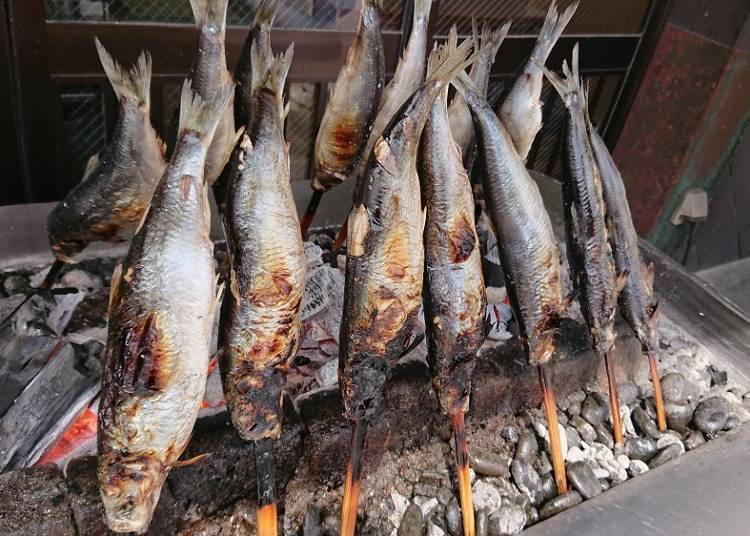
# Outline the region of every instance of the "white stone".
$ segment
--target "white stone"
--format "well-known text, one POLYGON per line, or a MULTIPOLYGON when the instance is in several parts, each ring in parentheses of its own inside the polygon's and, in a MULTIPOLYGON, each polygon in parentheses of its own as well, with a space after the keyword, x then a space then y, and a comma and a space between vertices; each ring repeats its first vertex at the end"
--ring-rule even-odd
MULTIPOLYGON (((533 426, 538 436, 540 436, 544 441, 545 448, 549 453, 551 450, 548 428, 541 423, 534 421, 533 426)), ((563 456, 565 456, 568 450, 568 446, 567 435, 563 426, 558 422, 558 433, 560 440, 560 446, 563 456)))
POLYGON ((644 462, 640 460, 631 460, 629 468, 630 473, 635 476, 645 473, 649 470, 649 466, 644 462))
POLYGON ((408 499, 396 491, 392 491, 390 495, 393 506, 393 510, 388 514, 388 518, 394 527, 398 527, 405 512, 408 507, 409 503, 408 499))
POLYGON ((627 405, 622 405, 620 408, 621 421, 623 430, 625 436, 632 437, 637 436, 631 417, 631 411, 627 405))
POLYGON ((566 462, 570 463, 574 463, 579 462, 586 460, 586 457, 584 453, 580 448, 576 447, 571 447, 568 451, 565 458, 566 462))
POLYGON ((437 499, 427 497, 419 496, 414 498, 414 502, 419 506, 422 511, 423 517, 428 517, 431 512, 437 507, 439 503, 437 499))
POLYGON ((610 478, 610 472, 607 470, 599 466, 594 466, 593 468, 593 472, 597 479, 606 479, 610 478))
POLYGON ((522 531, 526 522, 526 516, 523 508, 515 503, 509 503, 491 516, 490 523, 495 530, 492 534, 507 535, 511 535, 516 534, 522 531))
POLYGON ((445 532, 437 525, 431 521, 428 523, 427 532, 427 536, 445 536, 445 532))
POLYGON ((101 280, 99 278, 79 269, 74 269, 64 275, 61 279, 61 283, 63 287, 74 287, 83 290, 92 290, 101 288, 102 284, 101 280))
POLYGON ((499 491, 491 484, 484 480, 477 480, 474 484, 472 488, 475 511, 485 508, 490 512, 498 511, 502 505, 502 497, 499 491))
POLYGON ((680 439, 669 433, 665 433, 657 440, 656 445, 657 449, 661 450, 673 444, 679 445, 682 454, 686 451, 683 443, 680 439))
POLYGON ((622 454, 621 454, 617 456, 615 460, 622 468, 626 469, 628 468, 630 464, 630 460, 626 455, 622 454))
POLYGON ((338 359, 332 359, 323 365, 315 374, 315 378, 321 387, 335 386, 338 381, 338 359))

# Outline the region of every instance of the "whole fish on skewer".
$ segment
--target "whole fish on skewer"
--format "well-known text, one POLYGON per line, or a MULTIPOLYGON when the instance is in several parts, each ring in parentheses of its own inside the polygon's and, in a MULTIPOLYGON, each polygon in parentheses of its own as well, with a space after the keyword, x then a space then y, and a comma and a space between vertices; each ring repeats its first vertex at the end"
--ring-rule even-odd
POLYGON ((232 85, 216 91, 213 101, 205 101, 193 93, 188 81, 182 90, 178 142, 151 204, 125 258, 116 268, 112 278, 109 311, 109 326, 98 421, 98 477, 107 525, 115 532, 143 532, 147 529, 167 475, 187 446, 206 385, 211 333, 218 296, 210 231, 210 213, 207 182, 204 177, 205 159, 214 132, 231 98, 232 85))
POLYGON ((542 67, 577 9, 578 1, 574 2, 560 14, 554 0, 550 4, 542 29, 529 59, 517 77, 505 87, 508 89, 501 94, 498 114, 514 143, 518 152, 525 162, 538 131, 542 128, 542 103, 540 99, 543 83, 543 74, 542 67))
POLYGON ((579 300, 582 312, 588 326, 595 352, 605 359, 610 386, 610 400, 615 441, 622 444, 622 434, 613 365, 607 354, 613 346, 615 337, 614 327, 619 289, 605 217, 605 210, 600 173, 589 140, 588 96, 579 74, 578 44, 573 49, 572 70, 565 61, 563 65, 564 80, 545 68, 544 72, 559 94, 568 110, 563 159, 563 188, 571 279, 579 293, 579 300))
POLYGON ((360 19, 356 37, 348 53, 345 64, 339 74, 323 116, 316 140, 314 153, 315 169, 312 186, 315 190, 326 191, 347 179, 363 155, 366 141, 376 116, 384 84, 384 56, 381 29, 383 0, 362 0, 360 19))
MULTIPOLYGON (((234 84, 233 75, 227 70, 225 43, 226 20, 228 0, 189 0, 198 30, 198 50, 192 66, 190 75, 194 90, 205 100, 211 100, 218 91, 228 84, 234 84)), ((232 95, 229 105, 219 123, 206 159, 206 179, 211 186, 217 181, 229 159, 238 137, 235 127, 234 116, 234 95, 232 95)))
POLYGON ((341 328, 339 374, 346 419, 353 422, 352 443, 346 477, 342 513, 341 534, 349 536, 355 532, 362 450, 367 426, 379 410, 383 387, 392 366, 401 355, 414 326, 420 306, 423 281, 424 257, 423 237, 424 215, 421 205, 417 160, 420 137, 434 101, 443 91, 450 79, 467 66, 472 43, 470 38, 449 55, 444 54, 440 63, 421 87, 406 103, 375 145, 362 191, 357 198, 349 219, 344 315, 341 328))
POLYGON ((150 121, 151 56, 143 52, 131 70, 124 70, 107 52, 97 38, 95 42, 102 65, 119 101, 119 115, 112 141, 94 168, 90 166, 85 177, 50 213, 47 220, 47 229, 52 250, 56 258, 63 262, 71 262, 86 246, 95 241, 116 242, 124 240, 133 232, 149 203, 166 166, 163 145, 150 121))
MULTIPOLYGON (((476 354, 483 343, 487 332, 485 290, 478 239, 474 219, 474 203, 469 177, 463 166, 461 150, 451 135, 447 104, 448 87, 434 103, 423 134, 419 169, 426 214, 424 239, 425 249, 425 271, 423 296, 428 350, 428 362, 442 411, 451 417, 454 428, 459 484, 459 493, 464 524, 464 534, 474 534, 474 519, 464 422, 464 414, 468 411, 471 380, 476 354)), ((448 39, 448 51, 455 48, 457 40, 455 26, 448 39)), ((428 73, 435 67, 433 55, 428 73)))
POLYGON ((555 350, 553 338, 567 306, 561 283, 561 257, 554 235, 551 222, 538 188, 526 169, 523 159, 517 152, 512 138, 486 101, 474 88, 468 76, 461 74, 456 81, 457 87, 471 110, 476 127, 480 158, 484 167, 483 182, 488 212, 497 236, 501 262, 505 275, 507 291, 529 363, 539 367, 540 379, 548 421, 553 465, 558 492, 563 494, 567 489, 564 461, 559 441, 556 408, 546 368, 555 350))
MULTIPOLYGON (((476 21, 472 21, 474 39, 479 47, 480 55, 477 61, 472 65, 469 75, 480 95, 486 99, 489 84, 490 72, 499 48, 505 39, 510 29, 512 21, 507 22, 499 28, 493 30, 485 23, 480 38, 476 25, 476 21)), ((448 110, 451 130, 455 141, 461 150, 464 167, 470 172, 474 153, 475 139, 473 120, 471 113, 461 95, 457 94, 453 99, 448 110)))
POLYGON ((229 168, 229 189, 224 219, 231 264, 220 321, 219 347, 221 352, 220 367, 225 396, 233 424, 242 438, 255 442, 258 473, 258 505, 259 535, 276 534, 277 514, 275 493, 272 441, 281 434, 282 396, 286 372, 299 347, 302 329, 299 310, 306 280, 306 258, 290 181, 289 149, 284 137, 284 112, 283 89, 292 58, 292 46, 281 57, 263 56, 259 46, 252 45, 253 84, 255 91, 253 130, 244 134, 233 154, 229 168))
POLYGON ((618 300, 619 309, 640 342, 643 350, 648 356, 656 404, 658 426, 661 431, 666 431, 666 420, 659 374, 654 353, 658 347, 657 328, 656 330, 658 306, 653 290, 654 268, 653 264, 645 265, 642 259, 622 177, 606 145, 601 137, 589 122, 588 128, 591 145, 599 168, 608 223, 610 241, 617 271, 620 275, 626 274, 623 286, 618 300))

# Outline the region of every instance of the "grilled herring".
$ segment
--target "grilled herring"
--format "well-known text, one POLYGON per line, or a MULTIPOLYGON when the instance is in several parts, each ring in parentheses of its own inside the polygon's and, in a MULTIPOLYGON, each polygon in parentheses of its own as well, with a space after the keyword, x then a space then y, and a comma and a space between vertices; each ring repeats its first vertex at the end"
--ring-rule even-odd
POLYGON ((417 155, 421 134, 435 99, 441 95, 449 80, 465 67, 473 43, 470 38, 444 59, 420 88, 404 105, 376 144, 365 179, 363 192, 357 197, 349 221, 344 311, 342 324, 339 375, 346 418, 353 422, 352 444, 347 472, 342 513, 341 534, 349 536, 354 533, 359 487, 360 462, 365 428, 378 410, 382 395, 382 389, 391 367, 402 353, 415 322, 421 302, 424 262, 423 232, 424 222, 417 171, 417 155))
MULTIPOLYGON (((480 95, 486 99, 491 69, 500 46, 509 32, 512 22, 508 21, 502 26, 494 30, 490 30, 489 26, 485 24, 479 37, 475 21, 473 21, 473 31, 475 43, 479 46, 479 57, 470 69, 470 76, 480 95)), ((475 141, 474 127, 471 113, 459 93, 453 99, 448 110, 451 131, 454 139, 461 151, 463 161, 467 171, 471 170, 470 160, 473 160, 475 141)))
POLYGON ((281 398, 285 372, 299 345, 301 326, 299 308, 304 288, 306 263, 299 222, 291 190, 288 146, 284 138, 283 88, 292 57, 292 50, 266 64, 256 55, 254 47, 253 68, 264 80, 255 95, 257 119, 253 132, 244 134, 232 157, 229 194, 224 219, 231 261, 230 271, 221 314, 219 347, 222 351, 220 364, 225 396, 235 428, 247 441, 278 437, 280 433, 281 398))
POLYGON ((345 64, 339 74, 323 116, 316 140, 314 154, 315 172, 311 186, 318 191, 326 191, 347 179, 359 161, 376 114, 384 84, 384 56, 381 30, 382 0, 362 0, 360 19, 356 37, 348 52, 345 64))
POLYGON ((566 125, 566 138, 563 147, 563 195, 565 210, 569 260, 573 284, 577 290, 582 312, 588 326, 595 352, 604 357, 610 382, 610 399, 615 441, 621 444, 622 440, 619 418, 619 408, 612 364, 607 354, 614 344, 614 327, 618 293, 614 261, 608 237, 600 173, 589 141, 588 130, 589 125, 587 95, 579 75, 578 44, 573 49, 572 70, 565 61, 563 65, 564 80, 545 68, 545 74, 561 97, 568 111, 566 125))
POLYGON ((513 141, 518 152, 525 162, 535 138, 542 126, 542 102, 540 101, 543 82, 542 67, 578 7, 578 2, 574 2, 561 14, 557 11, 556 2, 552 1, 548 11, 540 34, 530 57, 522 71, 508 87, 508 92, 501 97, 499 115, 513 141))
MULTIPOLYGON (((225 40, 225 31, 228 0, 190 0, 198 33, 198 50, 191 69, 191 78, 194 90, 205 100, 212 100, 215 94, 225 86, 234 83, 233 78, 226 67, 225 40)), ((216 182, 228 161, 238 136, 235 131, 234 112, 234 95, 232 95, 228 106, 218 125, 206 158, 206 179, 210 186, 216 182)))
POLYGON ((115 532, 144 532, 148 527, 166 476, 187 446, 205 389, 209 357, 209 347, 214 314, 218 300, 212 242, 209 236, 210 218, 207 183, 204 176, 205 158, 214 132, 234 89, 228 85, 215 92, 214 100, 205 101, 193 93, 187 81, 182 90, 178 142, 151 204, 125 258, 116 268, 112 278, 109 311, 109 326, 98 423, 98 477, 107 526, 115 532))
MULTIPOLYGON (((448 87, 433 105, 424 132, 421 145, 420 174, 424 202, 427 211, 424 236, 425 258, 425 271, 423 296, 428 347, 428 361, 434 386, 443 412, 451 416, 454 425, 461 506, 464 522, 464 534, 474 534, 473 508, 469 472, 463 417, 469 406, 469 398, 476 353, 484 342, 486 331, 486 299, 479 246, 474 219, 474 200, 468 175, 463 166, 461 150, 451 135, 447 105, 448 87)), ((455 27, 449 37, 448 49, 452 50, 456 41, 455 27)), ((432 62, 428 68, 430 73, 435 66, 432 62)))
POLYGON ((601 137, 589 122, 588 128, 591 146, 599 168, 609 230, 609 238, 617 271, 625 280, 618 300, 621 313, 633 330, 649 359, 657 411, 657 421, 661 431, 667 429, 659 375, 654 353, 658 343, 656 326, 658 305, 653 292, 654 264, 644 265, 638 245, 638 237, 634 227, 622 177, 610 153, 601 137))
POLYGON ((553 337, 566 307, 561 284, 561 259, 550 220, 538 188, 526 169, 523 159, 518 153, 511 137, 484 98, 479 95, 468 76, 462 74, 457 79, 457 87, 473 114, 479 145, 479 154, 484 168, 483 183, 487 207, 498 241, 501 261, 506 280, 506 287, 515 316, 528 361, 539 368, 549 428, 553 464, 558 492, 563 493, 567 488, 563 457, 560 448, 555 403, 545 368, 554 353, 553 337))
POLYGON ((87 171, 80 183, 52 210, 47 219, 47 228, 52 251, 59 261, 69 262, 93 241, 117 242, 126 239, 135 229, 150 201, 166 166, 163 145, 150 121, 151 56, 143 52, 131 70, 124 70, 107 52, 97 38, 96 45, 102 65, 119 101, 119 115, 112 141, 96 165, 87 167, 87 171))

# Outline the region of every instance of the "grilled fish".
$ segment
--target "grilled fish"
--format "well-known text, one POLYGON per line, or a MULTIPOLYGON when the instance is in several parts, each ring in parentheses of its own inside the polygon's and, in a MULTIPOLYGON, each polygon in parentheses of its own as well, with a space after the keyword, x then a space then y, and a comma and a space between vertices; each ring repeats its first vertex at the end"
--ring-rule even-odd
MULTIPOLYGON (((252 125, 252 116, 255 90, 259 89, 253 85, 253 76, 252 47, 257 46, 260 58, 271 58, 273 54, 270 39, 271 29, 281 0, 261 0, 258 4, 253 23, 243 45, 234 73, 234 78, 237 84, 234 106, 235 110, 235 125, 252 125)), ((262 77, 256 75, 256 80, 262 77)))
POLYGON ((47 220, 48 235, 53 254, 61 261, 70 261, 89 244, 95 241, 116 242, 124 240, 136 227, 149 203, 166 166, 163 145, 151 124, 149 116, 150 108, 151 56, 143 52, 133 67, 127 72, 111 57, 97 39, 95 42, 102 65, 119 101, 119 116, 112 141, 99 162, 93 166, 89 165, 81 181, 50 213, 47 220))
MULTIPOLYGON (((485 24, 479 37, 475 22, 473 20, 473 31, 475 43, 478 43, 480 55, 478 60, 473 64, 470 72, 470 76, 480 95, 486 99, 491 69, 500 46, 508 34, 512 21, 508 21, 502 26, 494 30, 490 30, 489 26, 485 24)), ((455 141, 461 150, 463 162, 467 170, 470 170, 469 162, 474 152, 475 138, 472 115, 462 97, 458 93, 453 99, 448 110, 451 130, 455 141)))
POLYGON ((376 144, 365 180, 365 187, 356 200, 348 220, 347 255, 344 314, 341 328, 340 379, 346 417, 352 421, 369 420, 377 411, 390 366, 399 358, 415 323, 421 300, 424 264, 423 227, 424 215, 421 205, 417 161, 420 138, 434 101, 442 93, 450 79, 468 64, 467 58, 473 42, 469 38, 450 55, 443 53, 440 64, 402 108, 376 144))
POLYGON ((382 5, 383 0, 362 0, 360 19, 356 37, 349 50, 345 64, 339 74, 323 116, 316 140, 314 153, 315 171, 311 186, 316 190, 326 191, 346 180, 355 168, 363 154, 366 142, 376 115, 384 85, 384 55, 381 31, 382 5))
POLYGON ((281 430, 281 400, 285 373, 299 346, 301 325, 299 309, 306 278, 306 258, 290 182, 289 152, 284 137, 284 117, 283 88, 292 57, 292 49, 267 63, 253 46, 253 71, 265 79, 255 93, 256 122, 252 132, 244 135, 234 152, 230 165, 230 189, 224 218, 231 262, 228 286, 222 308, 219 339, 221 375, 226 399, 234 426, 244 439, 278 438, 281 430))
POLYGON ((462 74, 456 79, 457 88, 470 108, 475 122, 479 148, 479 156, 484 167, 483 184, 488 212, 497 236, 501 262, 506 280, 506 287, 529 361, 533 366, 548 362, 554 350, 553 337, 567 305, 563 295, 561 279, 561 257, 554 235, 551 222, 538 188, 526 169, 523 159, 517 152, 511 136, 483 97, 474 88, 468 76, 462 74))
POLYGON ((616 269, 624 284, 618 300, 620 312, 632 328, 645 351, 650 352, 657 351, 658 345, 656 322, 658 304, 653 294, 654 264, 644 265, 638 245, 638 237, 634 227, 622 177, 610 153, 601 137, 589 122, 589 137, 595 158, 599 169, 608 222, 609 238, 613 253, 616 269))
MULTIPOLYGON (((486 331, 486 299, 479 246, 474 219, 474 203, 469 177, 463 166, 460 148, 452 138, 448 115, 446 87, 441 96, 436 99, 425 127, 421 144, 420 171, 423 201, 426 207, 426 219, 424 236, 425 258, 424 291, 423 297, 428 348, 428 361, 442 410, 449 414, 468 410, 475 354, 484 342, 486 331)), ((456 35, 454 31, 449 38, 449 49, 456 42, 456 35)))
POLYGON ((355 176, 360 183, 367 169, 368 160, 376 142, 395 115, 403 105, 424 82, 427 53, 427 42, 429 18, 432 4, 432 0, 416 0, 413 7, 414 12, 411 33, 404 53, 398 63, 394 76, 384 89, 378 111, 371 130, 355 176))
POLYGON ((210 217, 207 183, 204 176, 205 158, 214 132, 234 90, 230 85, 216 91, 213 101, 204 101, 194 94, 188 81, 182 90, 178 142, 149 208, 124 260, 116 267, 112 280, 109 309, 109 326, 98 423, 98 477, 107 526, 115 532, 144 532, 149 524, 166 476, 187 446, 206 385, 211 333, 218 296, 214 269, 213 244, 209 237, 210 217))
MULTIPOLYGON (((233 83, 233 78, 226 66, 225 43, 225 31, 228 0, 190 0, 195 20, 199 33, 198 50, 191 69, 191 78, 194 90, 205 100, 212 100, 215 94, 226 85, 233 83)), ((206 178, 210 186, 216 182, 228 161, 238 137, 235 131, 233 96, 219 123, 206 159, 206 178)))
POLYGON ((542 67, 578 7, 578 1, 574 2, 561 14, 557 11, 556 2, 553 0, 548 11, 540 34, 529 59, 520 74, 507 86, 508 90, 500 99, 499 116, 515 144, 517 151, 525 162, 537 134, 542 126, 542 102, 540 101, 543 81, 542 67))
POLYGON ((610 349, 614 342, 614 325, 618 294, 617 281, 612 253, 609 243, 600 173, 588 138, 588 117, 587 94, 579 75, 578 46, 573 49, 572 72, 566 61, 563 65, 564 80, 545 68, 545 74, 559 94, 568 110, 563 160, 563 187, 570 266, 574 285, 578 291, 582 312, 588 325, 595 351, 602 355, 610 349))

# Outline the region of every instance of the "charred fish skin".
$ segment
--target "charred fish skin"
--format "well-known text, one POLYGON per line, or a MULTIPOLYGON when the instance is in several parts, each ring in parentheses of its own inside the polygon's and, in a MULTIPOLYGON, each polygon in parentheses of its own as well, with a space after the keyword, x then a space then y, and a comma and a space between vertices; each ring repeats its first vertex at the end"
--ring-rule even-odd
POLYGON ((485 169, 483 183, 488 212, 498 238, 501 262, 505 273, 507 290, 529 361, 533 365, 540 365, 549 361, 554 351, 553 336, 566 307, 561 284, 561 258, 550 220, 537 185, 527 171, 523 159, 518 153, 510 135, 486 101, 473 88, 469 77, 462 75, 455 80, 474 117, 479 146, 479 154, 485 169))
POLYGON ((414 11, 411 31, 407 45, 403 55, 398 62, 394 76, 384 89, 378 110, 364 150, 355 174, 356 179, 360 182, 367 169, 369 155, 371 154, 375 144, 395 115, 403 105, 424 82, 427 57, 427 45, 429 18, 433 0, 416 0, 413 7, 414 11))
POLYGON ((252 114, 255 101, 254 96, 258 84, 253 82, 260 76, 253 77, 252 47, 256 46, 261 57, 268 58, 273 56, 270 39, 271 29, 280 4, 280 0, 261 0, 256 10, 253 23, 243 45, 234 73, 234 78, 237 84, 235 96, 235 125, 252 125, 252 114))
MULTIPOLYGON (((512 21, 507 22, 499 28, 492 30, 485 23, 480 37, 476 25, 476 21, 472 21, 475 44, 478 43, 480 55, 478 59, 472 66, 469 75, 477 88, 480 96, 486 98, 487 94, 491 69, 500 46, 506 38, 511 26, 512 21)), ((453 99, 448 110, 451 131, 455 140, 462 152, 462 156, 465 167, 470 170, 469 160, 472 160, 475 141, 474 126, 471 112, 461 96, 457 94, 453 99)))
POLYGON ((545 74, 560 95, 568 111, 567 117, 563 159, 563 194, 572 280, 578 290, 582 312, 588 324, 595 351, 601 355, 612 347, 614 340, 614 326, 618 293, 614 262, 608 239, 601 176, 589 141, 588 130, 589 123, 587 105, 587 95, 579 76, 578 45, 573 49, 572 72, 565 61, 563 68, 565 80, 545 68, 545 74))
POLYGON ((136 227, 149 203, 166 166, 163 145, 150 121, 151 55, 143 52, 130 70, 123 69, 96 39, 96 45, 101 62, 119 101, 119 115, 112 141, 94 168, 87 166, 87 172, 81 181, 50 213, 47 220, 48 235, 53 253, 57 259, 69 262, 90 243, 95 241, 116 242, 124 240, 136 227))
POLYGON ((205 102, 193 92, 187 81, 182 92, 179 141, 141 226, 135 236, 128 253, 113 275, 109 309, 109 323, 98 425, 98 476, 106 523, 115 532, 143 532, 147 529, 167 474, 187 446, 206 385, 210 339, 217 296, 212 243, 209 236, 210 220, 207 184, 204 179, 205 158, 214 130, 231 96, 231 85, 217 92, 214 101, 205 102))
POLYGON ((231 267, 220 319, 219 347, 221 351, 220 368, 224 391, 233 424, 243 438, 249 440, 279 437, 281 430, 281 404, 284 375, 299 346, 302 328, 299 312, 306 276, 306 261, 299 222, 290 184, 289 152, 284 137, 283 88, 292 57, 292 48, 265 66, 253 47, 253 70, 265 74, 265 80, 255 95, 256 122, 251 134, 244 134, 232 157, 230 190, 224 219, 230 253, 231 267))
MULTIPOLYGON (((218 91, 228 84, 233 84, 234 80, 227 68, 225 48, 225 35, 228 0, 190 0, 191 6, 198 31, 198 50, 191 69, 191 78, 194 90, 205 100, 211 100, 218 91)), ((218 179, 228 161, 238 137, 235 129, 233 95, 229 106, 225 111, 218 126, 206 159, 206 175, 209 185, 213 185, 218 179)))
POLYGON ((456 73, 467 66, 467 60, 472 44, 470 38, 445 59, 432 75, 407 102, 376 144, 364 183, 366 187, 355 203, 349 218, 347 260, 339 369, 342 394, 346 418, 354 421, 369 420, 376 414, 381 400, 382 390, 391 366, 402 354, 407 339, 411 333, 420 307, 424 273, 423 213, 421 204, 417 160, 420 137, 433 103, 456 73))
POLYGON ((646 352, 654 352, 658 347, 658 342, 656 326, 658 305, 653 292, 654 267, 643 262, 638 243, 638 236, 635 230, 622 177, 605 143, 593 126, 589 123, 589 138, 600 173, 609 229, 609 237, 616 268, 620 278, 624 278, 624 284, 618 299, 620 312, 632 328, 646 352))
MULTIPOLYGON (((425 267, 423 296, 428 347, 428 361, 441 408, 447 415, 468 410, 472 374, 475 364, 475 356, 484 341, 487 330, 486 319, 486 298, 478 240, 474 219, 474 200, 468 175, 463 166, 460 148, 452 136, 448 116, 447 89, 436 99, 425 127, 421 143, 420 174, 423 198, 427 210, 424 235, 425 267)), ((449 39, 455 39, 455 31, 449 39)))
POLYGON ((542 104, 540 100, 543 83, 542 67, 577 9, 578 1, 574 2, 560 14, 553 0, 548 11, 540 34, 530 57, 522 71, 510 85, 507 94, 501 96, 499 115, 505 127, 513 140, 518 152, 525 161, 538 132, 542 126, 542 104))
POLYGON ((384 55, 381 31, 383 0, 363 0, 358 30, 355 39, 348 52, 345 64, 339 74, 324 113, 316 139, 314 154, 315 172, 312 182, 313 190, 326 191, 341 183, 351 175, 363 153, 366 142, 376 115, 384 84, 384 55))

